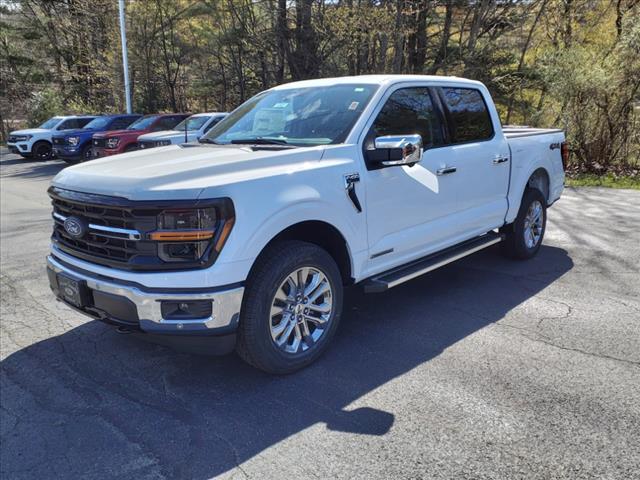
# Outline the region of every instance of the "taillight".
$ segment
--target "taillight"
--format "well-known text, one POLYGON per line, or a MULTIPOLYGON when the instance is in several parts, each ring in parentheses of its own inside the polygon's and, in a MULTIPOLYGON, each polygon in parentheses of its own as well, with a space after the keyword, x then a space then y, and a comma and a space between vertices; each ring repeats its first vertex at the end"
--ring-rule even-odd
POLYGON ((561 145, 561 155, 563 167, 564 170, 566 170, 569 160, 569 148, 567 143, 563 142, 561 145))

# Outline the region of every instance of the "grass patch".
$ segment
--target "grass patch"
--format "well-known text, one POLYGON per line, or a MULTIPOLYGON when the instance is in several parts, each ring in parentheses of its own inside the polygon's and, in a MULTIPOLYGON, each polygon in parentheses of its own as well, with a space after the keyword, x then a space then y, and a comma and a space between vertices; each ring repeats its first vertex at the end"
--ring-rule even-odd
POLYGON ((614 188, 627 189, 633 189, 640 190, 640 176, 615 176, 611 174, 600 176, 592 174, 578 174, 576 175, 567 176, 565 183, 567 186, 574 187, 593 186, 614 188))

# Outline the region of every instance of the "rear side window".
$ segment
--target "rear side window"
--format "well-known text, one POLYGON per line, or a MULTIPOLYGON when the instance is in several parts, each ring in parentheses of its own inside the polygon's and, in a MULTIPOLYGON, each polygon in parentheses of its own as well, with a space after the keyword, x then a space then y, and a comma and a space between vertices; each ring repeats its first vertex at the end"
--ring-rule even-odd
POLYGON ((376 119, 372 127, 372 131, 369 136, 370 141, 379 136, 420 134, 425 148, 432 146, 438 146, 444 143, 440 119, 433 105, 428 88, 424 87, 400 89, 391 94, 376 119))
POLYGON ((160 119, 154 128, 155 131, 166 130, 171 130, 179 123, 184 119, 184 117, 178 116, 170 116, 168 117, 164 117, 160 119))
POLYGON ((78 118, 77 121, 77 127, 75 128, 81 128, 83 127, 94 119, 94 117, 86 117, 84 118, 78 118))
POLYGON ((443 95, 445 104, 448 111, 449 127, 453 143, 462 143, 486 140, 493 136, 493 128, 490 116, 486 105, 480 91, 475 89, 463 88, 442 88, 443 95))

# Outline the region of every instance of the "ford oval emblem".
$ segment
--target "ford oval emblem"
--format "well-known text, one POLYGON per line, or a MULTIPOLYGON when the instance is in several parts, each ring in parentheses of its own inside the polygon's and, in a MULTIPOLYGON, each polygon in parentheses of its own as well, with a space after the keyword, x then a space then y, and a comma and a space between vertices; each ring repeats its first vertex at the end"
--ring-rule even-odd
POLYGON ((84 221, 77 217, 68 217, 64 222, 64 228, 67 233, 72 237, 77 239, 81 238, 86 234, 87 228, 84 221))

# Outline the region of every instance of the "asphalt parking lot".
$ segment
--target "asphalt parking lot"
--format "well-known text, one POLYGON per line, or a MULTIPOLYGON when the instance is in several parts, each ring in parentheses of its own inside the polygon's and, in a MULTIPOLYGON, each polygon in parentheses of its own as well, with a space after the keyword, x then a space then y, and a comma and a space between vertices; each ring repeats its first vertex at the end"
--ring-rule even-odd
POLYGON ((509 261, 492 248, 382 294, 365 296, 357 288, 347 293, 344 318, 333 346, 320 361, 298 374, 273 378, 244 365, 235 355, 221 358, 190 355, 117 334, 112 328, 77 314, 53 299, 43 270, 51 223, 46 189, 52 176, 65 165, 61 162, 29 162, 3 152, 1 164, 1 429, 0 475, 6 479, 59 478, 204 479, 220 475, 224 478, 457 479, 570 478, 627 479, 640 477, 640 191, 571 188, 550 211, 547 235, 539 256, 528 262, 509 261))

